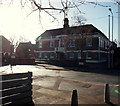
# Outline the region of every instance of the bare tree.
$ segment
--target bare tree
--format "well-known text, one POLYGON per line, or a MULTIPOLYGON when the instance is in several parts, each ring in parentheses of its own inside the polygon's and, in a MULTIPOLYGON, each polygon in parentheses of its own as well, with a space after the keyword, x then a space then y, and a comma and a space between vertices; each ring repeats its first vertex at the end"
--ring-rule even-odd
MULTIPOLYGON (((50 12, 51 10, 54 11, 59 11, 57 12, 62 13, 64 14, 64 18, 68 16, 68 11, 71 9, 76 8, 79 13, 79 15, 83 13, 84 14, 84 12, 82 12, 79 8, 79 6, 86 4, 91 4, 95 6, 108 7, 110 6, 103 5, 97 2, 99 1, 96 0, 95 2, 91 2, 88 0, 62 0, 56 1, 61 5, 58 7, 56 7, 52 1, 53 0, 47 0, 46 2, 46 6, 43 5, 44 0, 19 0, 20 3, 22 7, 25 7, 26 6, 30 8, 31 10, 31 12, 28 16, 34 12, 37 11, 39 12, 39 18, 41 18, 41 11, 43 11, 47 14, 53 18, 53 21, 51 22, 58 21, 56 17, 50 12)), ((9 2, 7 3, 11 4, 17 0, 0 0, 1 5, 3 3, 9 2)))
POLYGON ((57 18, 48 11, 51 10, 56 10, 60 12, 58 13, 64 13, 64 18, 67 17, 68 17, 68 11, 71 9, 76 8, 79 14, 80 16, 80 14, 84 14, 84 12, 82 12, 79 8, 79 6, 86 4, 93 4, 94 6, 98 6, 96 5, 104 7, 108 7, 110 6, 103 5, 98 3, 97 0, 95 1, 97 2, 89 2, 89 0, 88 1, 86 0, 60 0, 61 8, 58 8, 53 5, 50 0, 48 0, 49 7, 48 8, 44 8, 43 9, 41 0, 40 1, 40 3, 37 2, 37 0, 30 0, 32 5, 33 11, 32 12, 39 10, 40 13, 42 10, 48 14, 55 20, 57 20, 57 18))
POLYGON ((13 50, 14 48, 14 53, 15 51, 18 46, 20 42, 27 42, 26 38, 22 36, 19 36, 19 39, 18 37, 14 35, 15 36, 10 36, 9 41, 10 39, 11 45, 15 46, 14 47, 13 50))
POLYGON ((71 17, 72 21, 72 26, 77 26, 84 25, 86 23, 87 19, 82 15, 80 15, 76 14, 76 15, 73 16, 75 17, 71 17))

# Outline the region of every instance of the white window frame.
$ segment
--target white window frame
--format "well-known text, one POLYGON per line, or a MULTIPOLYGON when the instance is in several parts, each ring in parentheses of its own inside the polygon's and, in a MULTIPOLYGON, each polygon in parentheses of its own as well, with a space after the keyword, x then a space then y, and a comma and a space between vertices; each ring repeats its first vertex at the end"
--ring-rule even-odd
POLYGON ((78 59, 81 59, 81 52, 78 52, 78 59))
POLYGON ((39 53, 39 58, 42 58, 42 53, 39 53))
POLYGON ((105 49, 108 49, 109 47, 109 41, 106 41, 105 44, 105 49))
POLYGON ((74 59, 75 55, 74 53, 70 53, 69 56, 70 59, 74 59))
POLYGON ((64 47, 64 41, 65 40, 61 39, 59 41, 59 47, 64 47))
POLYGON ((42 48, 42 41, 39 41, 39 48, 42 48))
POLYGON ((54 48, 55 46, 55 41, 54 40, 50 40, 50 48, 54 48))
POLYGON ((100 39, 100 47, 103 48, 104 48, 104 40, 100 39))
POLYGON ((88 47, 92 47, 92 37, 88 37, 87 39, 86 37, 86 46, 88 47))
POLYGON ((50 56, 51 59, 54 59, 55 57, 53 53, 51 53, 50 56))
POLYGON ((75 39, 71 39, 73 40, 70 40, 70 47, 75 47, 75 39))
POLYGON ((44 53, 44 58, 47 59, 48 57, 47 53, 44 53))
POLYGON ((86 59, 92 59, 92 57, 88 55, 90 53, 86 52, 86 59))

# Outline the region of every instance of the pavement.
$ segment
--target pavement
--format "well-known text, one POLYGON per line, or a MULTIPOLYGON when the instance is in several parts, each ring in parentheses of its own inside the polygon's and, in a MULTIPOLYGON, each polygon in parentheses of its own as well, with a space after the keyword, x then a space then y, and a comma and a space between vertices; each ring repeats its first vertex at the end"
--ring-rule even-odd
POLYGON ((33 96, 32 94, 34 104, 50 104, 48 105, 57 104, 67 104, 71 105, 72 97, 73 96, 77 96, 75 95, 73 95, 73 90, 77 90, 77 95, 78 104, 106 104, 104 101, 105 84, 108 83, 109 83, 110 95, 110 102, 114 104, 120 104, 119 100, 120 98, 120 94, 119 89, 120 91, 120 85, 118 79, 119 76, 115 75, 99 73, 94 72, 90 72, 87 70, 76 71, 71 68, 67 68, 61 67, 45 64, 42 64, 38 65, 20 65, 14 66, 11 68, 10 66, 0 67, 0 74, 19 73, 21 73, 29 71, 33 72, 33 83, 32 81, 33 89, 33 96))
MULTIPOLYGON (((37 77, 39 78, 33 79, 33 100, 35 104, 71 104, 72 98, 73 90, 77 90, 78 105, 79 104, 105 104, 104 100, 104 96, 105 84, 103 83, 91 83, 80 81, 73 80, 69 80, 64 78, 58 77, 45 77, 47 78, 41 77, 37 77), (47 80, 47 84, 46 82, 47 80)), ((110 85, 110 99, 111 103, 116 104, 118 104, 119 96, 118 94, 115 94, 114 90, 118 89, 119 85, 110 85)))

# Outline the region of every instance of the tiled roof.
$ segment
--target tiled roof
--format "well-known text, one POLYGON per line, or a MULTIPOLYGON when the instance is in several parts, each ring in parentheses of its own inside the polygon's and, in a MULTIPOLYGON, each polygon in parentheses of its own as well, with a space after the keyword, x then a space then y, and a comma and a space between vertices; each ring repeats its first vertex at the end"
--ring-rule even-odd
POLYGON ((9 42, 9 43, 11 42, 2 35, 0 35, 0 40, 5 40, 9 42))
POLYGON ((92 33, 98 32, 103 36, 106 38, 107 38, 103 33, 91 24, 89 24, 85 25, 77 26, 65 28, 61 28, 49 30, 47 30, 42 34, 38 37, 37 37, 36 41, 41 35, 43 39, 46 38, 47 38, 52 35, 52 36, 63 35, 68 35, 77 34, 92 33))

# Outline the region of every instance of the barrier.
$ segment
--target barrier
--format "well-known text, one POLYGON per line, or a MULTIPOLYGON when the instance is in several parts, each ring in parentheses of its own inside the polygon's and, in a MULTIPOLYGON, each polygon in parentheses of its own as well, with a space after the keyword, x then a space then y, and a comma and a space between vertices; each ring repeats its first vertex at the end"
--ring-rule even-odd
POLYGON ((71 102, 71 106, 78 106, 78 101, 77 90, 73 90, 72 95, 71 102))
POLYGON ((109 84, 105 84, 104 93, 104 102, 106 103, 110 103, 110 95, 109 84))
POLYGON ((32 103, 32 72, 26 72, 28 73, 24 73, 8 74, 0 76, 1 77, 0 80, 1 78, 0 84, 2 87, 0 89, 0 94, 2 94, 0 98, 1 103, 0 105, 3 104, 1 105, 12 104, 23 104, 32 103))

